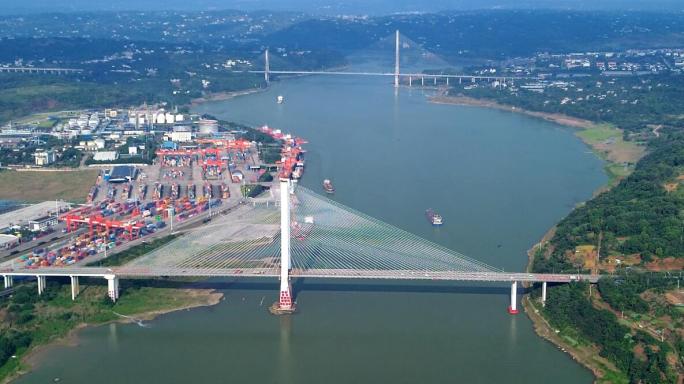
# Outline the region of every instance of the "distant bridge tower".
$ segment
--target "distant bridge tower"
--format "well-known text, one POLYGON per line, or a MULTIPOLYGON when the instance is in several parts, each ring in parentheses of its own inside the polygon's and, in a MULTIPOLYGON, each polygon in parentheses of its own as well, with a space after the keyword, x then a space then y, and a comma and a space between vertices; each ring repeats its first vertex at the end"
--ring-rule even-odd
POLYGON ((295 308, 293 304, 291 289, 289 278, 289 273, 291 262, 290 245, 290 180, 284 177, 280 179, 280 197, 281 219, 281 249, 280 272, 280 288, 279 301, 271 307, 271 312, 275 314, 286 314, 294 312, 295 308))
POLYGON ((399 30, 396 30, 395 35, 395 63, 394 82, 394 86, 395 88, 399 87, 400 62, 400 35, 399 30))
POLYGON ((270 73, 269 50, 267 47, 264 54, 265 56, 265 65, 264 74, 265 82, 268 84, 270 81, 270 73))

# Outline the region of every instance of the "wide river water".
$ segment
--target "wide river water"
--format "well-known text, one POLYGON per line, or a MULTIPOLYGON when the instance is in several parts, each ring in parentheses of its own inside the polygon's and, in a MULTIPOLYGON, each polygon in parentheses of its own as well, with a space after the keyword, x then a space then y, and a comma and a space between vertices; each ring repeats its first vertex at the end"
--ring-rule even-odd
MULTIPOLYGON (((16 381, 20 383, 46 383, 60 377, 62 383, 332 383, 591 383, 592 375, 555 347, 535 335, 530 320, 522 313, 514 317, 507 313, 508 285, 371 283, 305 281, 299 285, 298 304, 301 312, 291 317, 273 317, 265 307, 277 298, 277 289, 273 281, 221 283, 226 300, 213 307, 167 314, 144 326, 115 324, 80 331, 77 347, 52 347, 42 358, 36 370, 16 381)), ((607 181, 602 162, 565 127, 523 115, 496 110, 429 103, 420 89, 400 89, 397 94, 386 79, 307 77, 276 82, 267 92, 199 105, 194 112, 207 113, 235 122, 279 128, 308 139, 307 168, 301 183, 320 192, 322 178, 332 178, 337 191, 333 199, 365 213, 507 271, 522 271, 526 263, 526 251, 544 232, 607 181), (444 216, 445 225, 435 230, 424 219, 425 209, 432 207, 444 216), (284 95, 285 104, 275 104, 276 95, 284 95)))

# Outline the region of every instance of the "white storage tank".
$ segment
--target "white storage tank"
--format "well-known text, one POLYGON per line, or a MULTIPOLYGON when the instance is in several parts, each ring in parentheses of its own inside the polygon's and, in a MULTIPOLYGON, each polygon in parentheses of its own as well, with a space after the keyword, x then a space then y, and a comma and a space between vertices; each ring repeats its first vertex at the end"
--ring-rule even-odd
POLYGON ((198 121, 199 127, 199 134, 204 135, 212 135, 218 133, 218 121, 209 119, 202 119, 198 121))
POLYGON ((160 113, 156 116, 155 120, 157 124, 166 124, 166 118, 164 113, 160 113))

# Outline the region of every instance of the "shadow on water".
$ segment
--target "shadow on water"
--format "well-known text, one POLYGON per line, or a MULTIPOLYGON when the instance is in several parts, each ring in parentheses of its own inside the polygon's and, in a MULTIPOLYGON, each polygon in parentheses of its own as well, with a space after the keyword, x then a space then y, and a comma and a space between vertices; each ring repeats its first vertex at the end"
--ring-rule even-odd
MULTIPOLYGON (((511 292, 508 286, 495 286, 466 282, 451 283, 447 282, 436 282, 431 284, 419 281, 399 282, 387 282, 381 281, 373 282, 345 280, 346 281, 317 280, 313 282, 304 278, 295 278, 292 284, 292 293, 295 298, 304 291, 315 292, 376 292, 399 293, 431 293, 454 294, 501 295, 507 295, 511 292)), ((185 288, 202 289, 212 289, 225 291, 234 290, 261 291, 272 291, 276 293, 279 288, 279 281, 246 281, 238 279, 230 279, 212 278, 207 280, 195 281, 188 281, 165 279, 121 279, 121 288, 123 295, 127 289, 134 289, 142 287, 172 288, 181 289, 185 288)), ((107 284, 101 279, 88 279, 87 284, 102 285, 107 284)), ((519 288, 519 294, 528 293, 531 288, 519 288)), ((59 281, 63 284, 68 284, 68 281, 59 281)))
MULTIPOLYGON (((312 282, 303 278, 293 279, 292 288, 295 297, 303 291, 336 292, 388 292, 411 293, 443 293, 466 294, 481 294, 485 295, 500 294, 506 294, 510 293, 510 288, 501 286, 469 285, 426 284, 419 282, 411 282, 407 284, 380 282, 371 283, 354 281, 320 281, 312 282)), ((269 290, 276 292, 279 288, 279 281, 251 281, 210 279, 205 281, 189 282, 166 280, 137 280, 135 285, 174 288, 187 288, 229 290, 252 290, 256 291, 269 290)))

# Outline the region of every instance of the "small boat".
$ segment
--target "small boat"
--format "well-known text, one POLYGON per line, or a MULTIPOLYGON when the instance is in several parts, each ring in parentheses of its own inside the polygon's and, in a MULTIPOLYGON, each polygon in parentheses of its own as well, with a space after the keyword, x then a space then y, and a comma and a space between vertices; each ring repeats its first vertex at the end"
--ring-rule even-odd
POLYGON ((332 194, 336 191, 335 190, 333 186, 332 183, 329 179, 325 179, 323 182, 323 187, 326 193, 331 194, 332 194))
POLYGON ((284 96, 280 95, 278 95, 277 98, 277 103, 279 104, 283 104, 284 102, 284 96))
POLYGON ((443 224, 443 221, 442 216, 435 212, 431 209, 427 209, 429 210, 426 210, 426 216, 429 222, 434 226, 439 226, 443 224))

